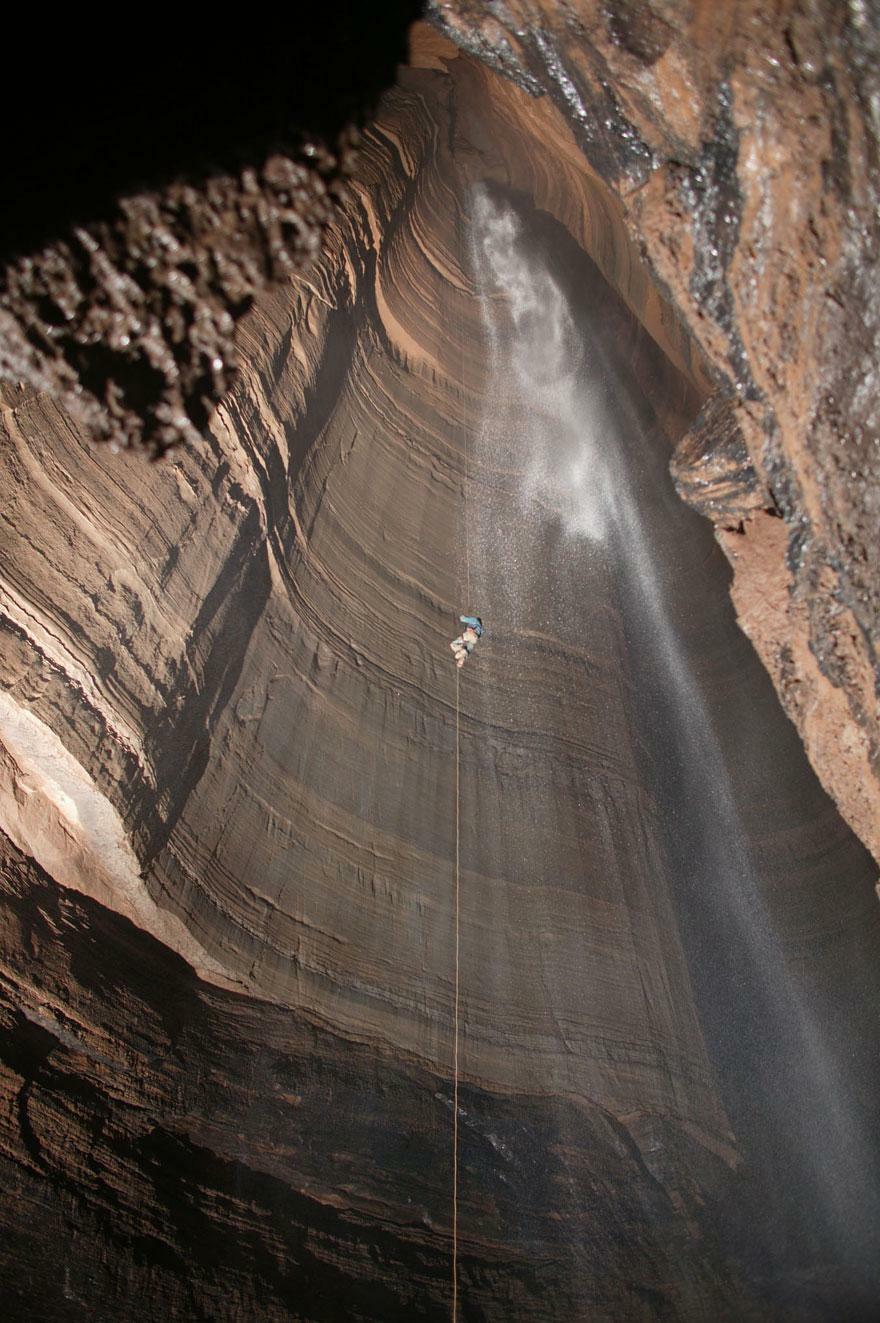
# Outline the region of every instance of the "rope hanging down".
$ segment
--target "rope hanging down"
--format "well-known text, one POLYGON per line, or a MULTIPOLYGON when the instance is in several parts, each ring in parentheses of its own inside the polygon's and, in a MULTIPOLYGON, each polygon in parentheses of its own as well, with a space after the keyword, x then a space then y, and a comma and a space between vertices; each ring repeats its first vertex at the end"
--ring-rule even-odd
MULTIPOLYGON (((454 887, 454 1002, 453 1025, 453 1119, 452 1190, 452 1323, 458 1322, 458 1200, 459 1178, 459 1058, 460 1036, 460 664, 456 667, 455 717, 455 864, 454 887)), ((467 400, 467 388, 465 380, 465 328, 464 305, 460 304, 459 332, 461 351, 461 377, 460 381, 462 420, 463 478, 462 494, 463 532, 462 542, 465 556, 465 594, 466 610, 471 611, 470 584, 470 530, 467 516, 469 475, 467 400)), ((459 243, 463 237, 459 228, 459 243)))
POLYGON ((460 673, 456 668, 456 690, 455 819, 454 939, 454 1013, 453 1058, 453 1195, 452 1218, 452 1322, 457 1323, 458 1307, 458 1276, 457 1263, 458 1241, 458 1166, 459 1146, 458 1139, 459 1117, 459 1005, 460 983, 460 800, 460 708, 459 699, 460 673))

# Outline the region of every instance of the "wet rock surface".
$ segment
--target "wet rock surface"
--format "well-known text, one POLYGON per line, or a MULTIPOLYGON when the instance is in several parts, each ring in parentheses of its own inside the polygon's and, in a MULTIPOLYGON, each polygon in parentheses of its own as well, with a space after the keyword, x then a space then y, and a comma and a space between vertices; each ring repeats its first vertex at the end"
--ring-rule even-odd
MULTIPOLYGON (((877 1150, 848 1144, 840 1116, 789 1104, 813 1068, 773 1002, 776 975, 814 1008, 842 1116, 862 1142, 876 1102, 877 915, 871 862, 814 779, 726 602, 730 573, 705 524, 679 504, 663 474, 671 459, 678 491, 716 523, 734 569, 733 596, 801 731, 814 731, 813 760, 867 840, 873 794, 850 702, 870 684, 858 619, 842 610, 814 527, 798 542, 772 455, 792 433, 768 422, 767 356, 754 352, 731 285, 746 228, 735 76, 719 94, 711 68, 684 59, 675 6, 630 6, 519 23, 458 7, 456 37, 513 76, 502 79, 427 28, 365 141, 342 213, 327 222, 322 260, 259 298, 235 334, 241 370, 201 440, 154 465, 92 445, 56 395, 5 386, 0 424, 4 481, 2 598, 0 811, 4 828, 0 975, 4 1292, 31 1317, 448 1318, 450 1289, 454 684, 447 639, 467 589, 464 518, 507 492, 512 475, 475 448, 490 361, 469 251, 469 185, 487 181, 558 258, 557 278, 606 328, 652 456, 642 463, 646 526, 667 547, 670 578, 687 579, 674 619, 726 755, 744 829, 736 849, 717 855, 717 793, 698 765, 657 755, 682 739, 647 644, 627 622, 623 589, 588 563, 566 610, 578 627, 514 618, 486 638, 467 673, 460 718, 464 814, 461 1286, 468 1318, 509 1319, 871 1318, 876 1291, 869 1229, 849 1217, 843 1248, 822 1226, 822 1153, 847 1157, 844 1206, 870 1191, 877 1150), (719 905, 712 886, 746 854, 758 861, 756 896, 737 883, 719 905), (688 207, 715 254, 689 255, 688 207), (820 672, 809 640, 835 632, 835 649, 820 672), (606 65, 587 103, 580 85, 598 50, 606 65), (641 243, 679 311, 676 316, 638 258, 641 243), (664 255, 660 237, 682 246, 684 277, 664 255), (769 947, 746 941, 757 920, 772 925, 769 947), (532 95, 552 73, 554 96, 532 95)), ((562 538, 552 515, 538 525, 548 565, 562 538)), ((808 64, 813 19, 790 38, 808 64)), ((784 472, 807 470, 807 457, 792 448, 784 472)))
MULTIPOLYGON (((750 462, 743 499, 757 521, 737 546, 722 536, 737 574, 766 558, 759 507, 783 514, 787 532, 785 554, 774 572, 786 586, 789 608, 752 637, 821 778, 861 837, 880 859, 880 693, 878 584, 880 580, 880 433, 877 420, 876 331, 877 229, 876 6, 787 3, 772 14, 757 3, 718 10, 711 5, 571 3, 558 7, 525 0, 487 11, 466 2, 428 6, 436 22, 456 41, 532 92, 550 96, 570 124, 586 157, 622 202, 622 221, 700 350, 721 396, 731 398, 750 462), (810 702, 791 702, 793 669, 810 702), (759 475, 762 499, 756 503, 751 471, 759 475)), ((700 461, 691 480, 678 470, 681 490, 723 527, 731 514, 723 501, 712 511, 697 492, 718 463, 699 441, 700 461)), ((725 425, 719 438, 719 457, 727 446, 725 425)))

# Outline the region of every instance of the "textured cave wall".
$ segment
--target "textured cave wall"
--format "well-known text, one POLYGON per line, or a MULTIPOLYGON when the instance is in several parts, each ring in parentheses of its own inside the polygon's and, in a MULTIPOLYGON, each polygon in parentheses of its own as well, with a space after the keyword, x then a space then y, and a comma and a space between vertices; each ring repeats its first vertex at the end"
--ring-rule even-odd
MULTIPOLYGON (((320 266, 260 303, 241 328, 242 373, 204 443, 148 468, 135 456, 93 449, 51 398, 13 389, 4 394, 3 626, 4 1022, 4 1289, 46 1318, 173 1312, 222 1318, 447 1317, 449 1290, 454 679, 446 642, 463 594, 462 515, 499 487, 499 473, 470 459, 486 378, 486 347, 468 262, 468 183, 490 179, 569 257, 564 277, 601 311, 656 440, 652 483, 712 389, 690 337, 661 304, 618 223, 619 210, 554 109, 425 33, 364 145, 360 178, 320 266)), ((635 734, 640 686, 614 585, 600 575, 584 597, 583 638, 491 633, 463 692, 464 995, 461 1274, 469 1311, 487 1318, 815 1315, 848 1288, 824 1263, 818 1284, 771 1288, 778 1211, 760 1177, 762 1120, 734 1043, 743 1026, 710 991, 744 955, 714 916, 687 919, 672 842, 658 781, 635 734)), ((810 776, 755 660, 723 608, 728 575, 704 525, 690 515, 681 555, 699 564, 700 633, 679 620, 727 740, 738 730, 743 809, 789 960, 829 994, 842 965, 869 983, 877 931, 866 859, 810 776)), ((870 1051, 848 1004, 835 1004, 850 1054, 870 1051)), ((728 463, 722 476, 741 494, 743 477, 728 463)))
POLYGON ((378 9, 359 0, 341 0, 328 10, 275 15, 271 24, 253 21, 235 35, 222 18, 180 12, 158 19, 132 39, 90 15, 58 14, 51 23, 23 8, 10 17, 5 41, 30 61, 26 97, 13 77, 0 87, 0 113, 10 130, 0 185, 0 380, 52 396, 82 433, 117 447, 143 447, 153 455, 181 442, 199 443, 213 409, 236 375, 235 328, 256 294, 312 260, 356 163, 361 128, 405 55, 407 27, 421 11, 417 0, 389 0, 378 9))
MULTIPOLYGON (((219 1317, 445 1317, 449 1290, 453 674, 446 644, 462 586, 453 546, 460 532, 466 399, 473 419, 483 379, 474 301, 463 268, 462 183, 448 129, 449 76, 431 69, 414 75, 370 137, 364 184, 322 267, 256 309, 244 333, 245 368, 205 445, 147 470, 136 456, 95 451, 46 396, 7 392, 4 411, 4 814, 6 861, 4 1217, 16 1252, 3 1257, 10 1298, 48 1318, 118 1308, 150 1318, 160 1309, 219 1317)), ((465 827, 470 860, 463 946, 469 969, 461 1266, 472 1307, 488 1317, 571 1317, 590 1299, 597 1317, 651 1317, 657 1295, 692 1313, 700 1299, 739 1299, 738 1268, 724 1263, 700 1203, 729 1184, 735 1155, 705 1050, 666 888, 650 893, 648 873, 662 871, 656 821, 642 796, 620 692, 609 676, 586 701, 577 723, 597 726, 600 695, 614 707, 599 780, 548 713, 541 792, 548 825, 533 844, 569 873, 581 870, 578 816, 550 773, 563 753, 578 784, 592 782, 603 824, 589 844, 602 894, 534 885, 507 822, 479 834, 497 813, 499 772, 519 798, 529 762, 514 730, 488 737, 480 706, 464 711, 463 775, 476 815, 465 827), (499 939, 498 897, 508 906, 516 978, 498 989, 480 952, 499 939), (544 942, 566 944, 551 992, 530 948, 537 922, 544 942), (586 941, 593 951, 593 985, 568 976, 586 941), (560 1207, 560 1189, 595 1190, 560 1207), (644 1158, 662 1133, 669 1158, 644 1158), (613 840, 633 865, 618 876, 613 840), (609 790, 629 780, 624 809, 609 790)), ((688 391, 670 368, 672 417, 688 413, 688 391)), ((486 111, 484 78, 472 69, 475 125, 486 111)), ((567 687, 584 660, 569 656, 556 683, 567 687)), ((597 677, 613 666, 614 640, 593 662, 597 677)), ((525 691, 534 692, 542 663, 539 649, 525 691)), ((530 187, 528 152, 518 183, 530 187)))
MULTIPOLYGON (((417 1063, 363 1047, 284 1008, 222 993, 196 978, 188 965, 111 911, 60 888, 38 868, 4 842, 2 899, 3 1027, 0 1078, 7 1103, 3 1111, 0 1281, 10 1316, 46 1319, 192 1317, 232 1320, 449 1318, 449 1086, 417 1063)), ((468 1185, 460 1262, 470 1313, 484 1318, 619 1318, 650 1319, 671 1305, 681 1316, 700 1316, 704 1301, 739 1300, 707 1220, 697 1235, 705 1191, 721 1181, 727 1164, 705 1152, 699 1168, 687 1154, 690 1179, 681 1189, 665 1190, 615 1115, 583 1100, 558 1100, 551 1114, 543 1097, 505 1097, 464 1082, 462 1151, 468 1185), (560 1205, 559 1190, 578 1190, 583 1202, 560 1205)))
MULTIPOLYGON (((701 351, 715 389, 713 402, 673 461, 681 493, 712 519, 737 575, 732 590, 743 628, 753 640, 825 786, 859 835, 878 857, 878 462, 874 322, 877 243, 876 7, 788 0, 773 10, 740 0, 719 18, 712 6, 657 3, 519 3, 488 8, 463 2, 429 4, 431 19, 465 48, 556 110, 573 135, 567 143, 550 127, 553 149, 586 157, 611 190, 605 201, 645 264, 638 280, 660 288, 701 351)), ((53 396, 81 430, 121 445, 198 443, 206 420, 235 375, 236 327, 254 294, 313 256, 355 164, 362 113, 390 77, 413 6, 402 1, 380 13, 357 3, 335 8, 332 23, 248 34, 236 51, 236 79, 227 80, 229 38, 222 26, 176 24, 173 40, 128 47, 109 63, 79 26, 10 32, 10 46, 40 50, 38 91, 23 116, 10 79, 7 119, 18 127, 6 161, 0 242, 0 379, 53 396)))
MULTIPOLYGON (((453 689, 445 645, 460 593, 459 534, 465 413, 476 418, 482 380, 477 315, 461 268, 463 184, 454 161, 461 144, 442 141, 451 80, 429 70, 392 103, 369 144, 373 174, 362 186, 352 220, 322 268, 252 317, 243 384, 222 404, 212 446, 150 472, 146 497, 132 480, 138 461, 123 456, 111 467, 85 445, 51 443, 41 401, 9 416, 10 462, 51 473, 52 483, 20 482, 11 526, 51 528, 74 545, 62 556, 20 540, 9 589, 8 628, 21 649, 8 683, 73 749, 125 818, 153 901, 185 922, 194 961, 200 946, 229 979, 262 995, 309 1006, 335 1024, 445 1065, 449 1058, 449 968, 453 689), (65 521, 85 489, 116 518, 112 538, 65 521), (152 577, 134 585, 122 567, 142 549, 152 577), (131 491, 122 520, 114 512, 125 487, 131 491)), ((665 1063, 653 1067, 654 1084, 627 1082, 599 1039, 594 1059, 562 1045, 553 1015, 590 1020, 581 988, 529 1028, 529 1007, 542 1001, 528 947, 535 917, 529 868, 520 861, 523 950, 498 1034, 498 993, 474 988, 473 1055, 492 1082, 535 1086, 557 1069, 559 1086, 583 1092, 591 1071, 599 1094, 627 1107, 649 1087, 666 1095, 665 1063), (517 1060, 509 1051, 510 1033, 530 1041, 517 1060)), ((653 998, 670 1044, 705 1095, 708 1129, 725 1129, 711 1087, 666 897, 646 894, 645 932, 625 939, 647 943, 646 963, 673 981, 653 998)), ((499 860, 476 840, 483 791, 504 752, 485 740, 480 672, 474 711, 464 713, 464 775, 476 812, 465 843, 475 871, 469 937, 474 954, 490 940, 499 860)), ((636 796, 623 818, 638 889, 661 868, 656 834, 636 796)), ((609 972, 609 1005, 598 1019, 623 1037, 649 1034, 639 979, 619 994, 609 972)), ((602 738, 610 777, 637 785, 638 771, 622 707, 602 738)), ((540 838, 537 853, 555 848, 561 872, 578 856, 583 825, 570 815, 562 842, 540 838)), ((672 416, 697 406, 672 368, 656 388, 672 416)), ((489 112, 484 76, 463 63, 464 98, 473 97, 472 124, 489 112)), ((600 704, 622 705, 608 681, 587 694, 579 721, 596 728, 600 704)), ((595 920, 572 895, 552 925, 586 930, 595 920)), ((588 848, 615 871, 600 829, 588 848)), ((589 665, 611 669, 619 639, 589 665)), ((538 655, 529 692, 545 688, 538 655)), ((558 789, 549 780, 543 793, 548 808, 558 789)), ((568 691, 575 682, 563 672, 554 683, 568 691)), ((611 912, 628 902, 611 889, 611 912)), ((506 869, 518 866, 512 841, 506 869)))

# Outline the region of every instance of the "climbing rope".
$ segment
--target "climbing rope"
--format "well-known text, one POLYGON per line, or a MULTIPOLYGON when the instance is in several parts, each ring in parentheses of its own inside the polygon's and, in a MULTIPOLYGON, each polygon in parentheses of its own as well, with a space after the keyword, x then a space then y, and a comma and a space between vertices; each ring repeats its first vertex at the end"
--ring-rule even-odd
POLYGON ((464 316, 463 311, 460 320, 460 330, 462 350, 462 367, 461 376, 462 410, 464 464, 463 500, 464 520, 464 544, 466 571, 466 593, 465 600, 468 604, 466 610, 471 612, 470 597, 470 559, 469 555, 470 529, 467 517, 468 491, 469 482, 467 406, 467 389, 464 377, 464 364, 465 360, 464 347, 464 316))
MULTIPOLYGON (((455 991, 453 1006, 453 1323, 458 1323, 458 1059, 459 1037, 459 996, 461 992, 461 920, 462 842, 461 820, 462 810, 461 735, 462 716, 461 699, 461 668, 455 666, 455 885, 454 908, 455 991)), ((466 580, 466 610, 471 611, 471 561, 468 540, 470 533, 467 523, 467 389, 464 383, 464 307, 459 322, 459 343, 462 349, 462 424, 464 460, 464 480, 462 488, 462 505, 464 520, 464 576, 466 580)))
POLYGON ((464 476, 463 495, 464 517, 464 542, 466 573, 466 593, 465 600, 468 604, 466 610, 471 612, 470 597, 470 577, 469 550, 470 530, 467 517, 467 494, 469 477, 468 468, 467 428, 466 415, 466 401, 463 393, 463 415, 465 436, 464 441, 464 476))
MULTIPOLYGON (((453 1025, 453 1072, 452 1237, 452 1323, 458 1322, 458 1200, 459 1178, 459 1058, 460 1036, 460 668, 456 667, 455 701, 455 865, 454 888, 454 1002, 453 1025)), ((467 516, 469 476, 468 451, 467 390, 465 379, 465 358, 464 281, 462 281, 462 309, 460 319, 462 427, 463 431, 463 483, 462 496, 466 581, 465 608, 471 611, 469 542, 470 532, 467 516)), ((459 228, 459 251, 462 250, 462 232, 459 228)))
POLYGON ((459 1144, 458 1139, 459 1117, 459 1006, 460 984, 460 782, 460 671, 456 667, 456 746, 455 769, 455 873, 454 896, 454 1002, 453 1069, 453 1193, 452 1216, 452 1322, 456 1323, 458 1312, 458 1182, 459 1144))

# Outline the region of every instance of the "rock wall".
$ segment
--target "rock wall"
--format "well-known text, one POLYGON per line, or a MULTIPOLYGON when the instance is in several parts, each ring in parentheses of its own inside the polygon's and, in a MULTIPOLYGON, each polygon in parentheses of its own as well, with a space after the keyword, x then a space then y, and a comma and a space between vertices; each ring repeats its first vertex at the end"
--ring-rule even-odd
MULTIPOLYGON (((773 13, 741 0, 720 21, 710 5, 521 1, 493 11, 464 1, 428 5, 429 15, 452 39, 544 104, 541 117, 554 151, 588 161, 606 187, 599 210, 616 222, 593 247, 599 261, 608 236, 629 233, 643 289, 642 317, 659 290, 698 346, 715 393, 711 412, 678 457, 682 493, 713 520, 737 575, 736 607, 824 784, 876 858, 880 854, 878 768, 878 430, 875 405, 877 227, 876 22, 870 6, 788 0, 773 13), (768 584, 769 611, 756 599, 756 583, 768 584)), ((237 67, 238 104, 222 90, 226 35, 181 27, 164 54, 151 47, 139 63, 130 49, 116 69, 100 63, 79 32, 21 33, 19 46, 41 48, 41 110, 23 125, 3 177, 9 196, 0 233, 0 379, 53 396, 82 430, 116 444, 163 448, 197 438, 237 369, 236 326, 254 295, 314 255, 356 159, 359 115, 388 78, 412 4, 383 7, 382 26, 355 5, 329 41, 308 27, 251 40, 237 67), (74 65, 79 93, 77 129, 72 133, 68 90, 74 65), (161 146, 148 140, 162 115, 161 146), (190 49, 187 78, 178 74, 190 49)))
MULTIPOLYGON (((6 1292, 32 1313, 55 1319, 104 1314, 386 1319, 449 1316, 455 693, 447 642, 467 586, 465 523, 505 478, 473 451, 489 357, 469 257, 469 185, 486 180, 571 250, 570 280, 602 318, 655 450, 646 523, 664 527, 671 503, 659 486, 677 440, 677 475, 741 520, 763 507, 765 489, 717 390, 716 372, 649 280, 623 225, 632 207, 607 188, 558 109, 420 30, 410 64, 363 145, 361 173, 318 267, 260 300, 240 330, 241 373, 204 442, 156 465, 91 447, 50 397, 4 388, 2 625, 3 1049, 6 1292)), ((795 1282, 803 1260, 769 1187, 790 1151, 758 1133, 770 1115, 766 1044, 749 1058, 765 1075, 755 1084, 734 1047, 753 1002, 730 1034, 708 988, 737 981, 728 948, 740 939, 712 918, 701 931, 678 870, 667 805, 640 733, 640 684, 618 590, 598 572, 575 611, 581 630, 491 632, 461 691, 463 1041, 461 1271, 467 1309, 484 1318, 822 1317, 830 1300, 861 1308, 863 1286, 840 1256, 807 1288, 795 1282)), ((872 1039, 832 997, 841 968, 851 971, 846 997, 871 989, 878 933, 867 859, 812 779, 759 668, 724 607, 729 576, 705 526, 688 511, 674 542, 695 588, 679 623, 731 754, 750 847, 759 852, 784 961, 833 1007, 848 1056, 866 1062, 872 1039)))
MULTIPOLYGON (((109 799, 134 846, 144 883, 119 883, 119 904, 130 918, 149 911, 152 932, 170 912, 190 935, 181 949, 200 971, 284 1003, 303 1005, 351 1033, 448 1066, 455 694, 446 641, 458 607, 464 449, 478 413, 485 366, 462 224, 468 177, 458 158, 483 159, 466 137, 442 141, 454 85, 446 73, 417 71, 405 79, 365 148, 364 174, 349 219, 323 265, 250 317, 241 383, 221 406, 210 445, 144 473, 134 456, 111 461, 65 434, 53 407, 36 398, 7 414, 9 472, 17 491, 9 514, 8 689, 80 759, 94 796, 109 799), (22 530, 45 529, 36 553, 22 530)), ((626 1108, 648 1088, 667 1092, 665 1060, 653 1085, 626 1083, 600 1037, 595 1059, 563 1042, 555 1016, 589 1031, 591 1014, 576 983, 532 1026, 528 1018, 543 996, 525 946, 499 1034, 497 992, 475 988, 470 1035, 484 1082, 537 1086, 557 1064, 560 1086, 583 1094, 590 1073, 599 1093, 626 1108), (509 1043, 525 1038, 530 1048, 513 1057, 509 1043)), ((670 1043, 697 1082, 708 1074, 666 897, 647 900, 644 934, 631 930, 625 888, 663 870, 650 811, 637 794, 624 816, 634 877, 608 892, 610 910, 670 983, 652 995, 670 1043)), ((464 797, 477 805, 465 842, 472 870, 468 945, 473 956, 492 936, 500 862, 476 841, 483 787, 518 739, 512 731, 487 746, 479 671, 462 715, 464 797)), ((563 670, 594 669, 595 692, 578 718, 606 748, 599 761, 619 790, 640 778, 623 711, 600 732, 592 704, 624 702, 601 677, 621 645, 610 638, 607 657, 554 661, 563 692, 577 684, 563 670)), ((492 162, 489 170, 550 202, 580 194, 575 222, 587 225, 589 176, 561 188, 512 134, 504 149, 520 163, 492 162)), ((643 341, 641 371, 674 425, 697 407, 698 394, 643 341)), ((624 1037, 650 1035, 638 978, 602 1012, 624 1037)), ((487 75, 462 60, 460 102, 472 129, 490 112, 487 75)), ((544 917, 557 935, 598 921, 577 896, 561 896, 544 917)), ((556 850, 558 872, 572 871, 585 823, 576 814, 556 850)), ((49 747, 47 770, 21 769, 34 797, 63 798, 47 784, 61 757, 49 747)), ((524 936, 535 926, 532 878, 520 861, 524 936)), ((83 864, 67 881, 106 901, 112 881, 101 891, 83 864)), ((547 713, 542 722, 568 761, 577 757, 547 713)), ((19 843, 47 839, 45 819, 30 835, 21 810, 19 843)), ((539 694, 548 663, 539 652, 528 688, 539 694)), ((706 1115, 715 1131, 725 1126, 709 1087, 706 1115)), ((82 848, 99 860, 105 839, 95 832, 82 848)), ((543 793, 547 820, 559 788, 549 781, 543 793)), ((36 761, 33 739, 19 739, 22 760, 36 761)), ((68 833, 63 802, 55 804, 56 832, 68 833)), ((590 850, 606 854, 600 829, 590 850)), ((615 871, 611 855, 596 871, 615 871)))

